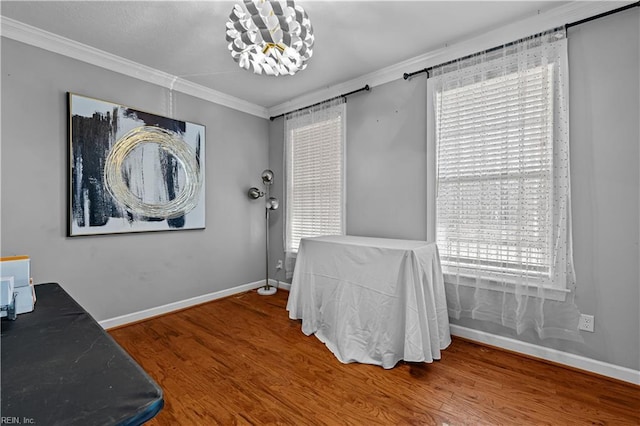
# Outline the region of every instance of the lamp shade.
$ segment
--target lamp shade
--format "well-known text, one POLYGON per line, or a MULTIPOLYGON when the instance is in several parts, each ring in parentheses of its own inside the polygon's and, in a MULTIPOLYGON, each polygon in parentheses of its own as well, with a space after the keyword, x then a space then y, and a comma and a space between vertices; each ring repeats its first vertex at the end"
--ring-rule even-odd
POLYGON ((273 183, 274 175, 272 171, 268 169, 267 169, 263 171, 261 176, 262 180, 265 185, 270 185, 273 183))
POLYGON ((266 208, 269 210, 276 210, 279 206, 279 200, 275 197, 271 197, 267 200, 266 204, 266 208))
POLYGON ((255 187, 251 187, 248 191, 248 194, 249 198, 254 199, 260 198, 260 197, 264 195, 264 193, 259 190, 259 189, 255 187))
POLYGON ((313 30, 308 16, 304 9, 291 0, 286 1, 244 0, 243 6, 236 4, 233 9, 226 25, 226 38, 232 58, 244 69, 251 70, 255 73, 275 76, 282 75, 291 75, 306 68, 307 62, 311 57, 314 41, 313 30))

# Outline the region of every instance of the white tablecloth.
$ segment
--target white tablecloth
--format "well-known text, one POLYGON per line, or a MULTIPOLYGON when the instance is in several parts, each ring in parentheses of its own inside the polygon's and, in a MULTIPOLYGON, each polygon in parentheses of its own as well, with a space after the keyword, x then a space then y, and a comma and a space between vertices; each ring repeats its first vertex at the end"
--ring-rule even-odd
POLYGON ((287 306, 290 319, 302 319, 302 330, 306 335, 315 334, 335 355, 343 363, 356 362, 379 365, 385 368, 392 368, 400 360, 415 362, 430 362, 441 357, 441 351, 451 343, 443 279, 436 244, 420 241, 344 236, 325 236, 301 239, 287 306))

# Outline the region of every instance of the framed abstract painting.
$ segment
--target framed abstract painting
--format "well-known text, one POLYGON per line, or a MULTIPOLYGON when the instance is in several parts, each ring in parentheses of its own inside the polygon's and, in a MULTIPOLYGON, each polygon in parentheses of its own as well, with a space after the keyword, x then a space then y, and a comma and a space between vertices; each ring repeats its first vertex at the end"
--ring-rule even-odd
POLYGON ((205 228, 205 126, 152 114, 121 105, 69 93, 69 215, 68 236, 75 236, 205 228))

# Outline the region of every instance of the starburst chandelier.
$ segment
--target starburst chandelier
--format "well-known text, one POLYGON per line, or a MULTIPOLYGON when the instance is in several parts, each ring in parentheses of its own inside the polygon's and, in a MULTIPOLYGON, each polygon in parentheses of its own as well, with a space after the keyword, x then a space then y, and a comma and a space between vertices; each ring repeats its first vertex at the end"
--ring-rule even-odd
POLYGON ((243 5, 236 4, 233 9, 226 25, 226 38, 231 55, 241 68, 252 71, 257 74, 276 75, 292 75, 301 70, 305 69, 311 56, 314 42, 313 30, 308 16, 304 9, 291 0, 286 1, 252 0, 244 0, 243 5))

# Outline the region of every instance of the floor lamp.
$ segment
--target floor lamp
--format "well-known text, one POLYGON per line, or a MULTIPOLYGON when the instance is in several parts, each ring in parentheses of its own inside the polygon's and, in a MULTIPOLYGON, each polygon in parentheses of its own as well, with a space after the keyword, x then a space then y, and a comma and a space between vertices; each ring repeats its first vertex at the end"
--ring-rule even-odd
POLYGON ((269 196, 269 191, 270 187, 273 183, 274 175, 272 171, 267 169, 262 172, 261 178, 265 187, 265 191, 261 191, 255 187, 251 187, 248 192, 249 198, 256 199, 266 196, 265 209, 266 231, 266 244, 265 248, 266 262, 266 279, 265 286, 258 289, 258 294, 263 295, 272 295, 277 292, 277 288, 269 284, 269 225, 270 211, 278 209, 279 203, 278 198, 269 196))

